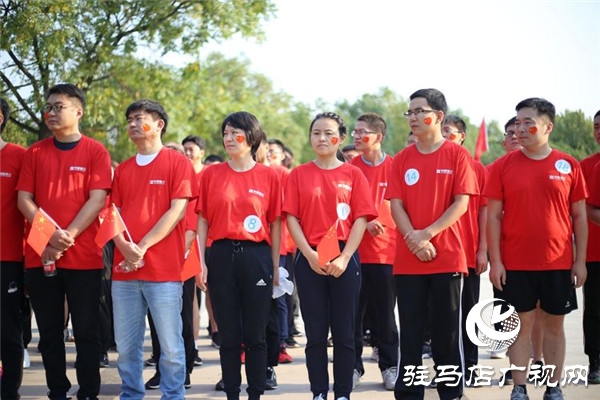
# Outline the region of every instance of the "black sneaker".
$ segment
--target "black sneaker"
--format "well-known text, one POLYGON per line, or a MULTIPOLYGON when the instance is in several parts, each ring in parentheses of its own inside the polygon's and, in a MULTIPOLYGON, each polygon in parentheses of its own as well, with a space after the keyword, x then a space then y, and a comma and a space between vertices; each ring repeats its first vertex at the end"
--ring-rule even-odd
POLYGON ((191 384, 190 374, 188 373, 186 373, 186 377, 185 379, 184 386, 186 389, 190 389, 192 385, 191 384))
POLYGON ((225 389, 223 379, 220 379, 215 386, 215 391, 224 391, 225 389))
POLYGON ((219 333, 217 332, 215 332, 211 334, 211 346, 219 350, 221 342, 220 340, 219 333))
POLYGON ((285 347, 290 348, 299 348, 300 346, 296 340, 291 336, 285 340, 285 347))
POLYGON ((100 368, 107 368, 109 365, 109 361, 107 353, 104 353, 102 356, 99 364, 100 368))
POLYGON ((193 365, 196 366, 201 366, 203 365, 203 361, 199 356, 197 351, 196 350, 196 354, 194 358, 193 365))
POLYGON ((278 386, 277 381, 276 374, 273 367, 267 367, 266 372, 266 381, 265 390, 273 390, 277 388, 278 386))
POLYGON ((504 385, 513 385, 514 383, 514 381, 512 375, 512 370, 510 370, 506 372, 505 376, 504 385))
POLYGON ((292 336, 295 337, 301 337, 303 335, 302 332, 301 332, 296 328, 294 328, 291 333, 292 336))
POLYGON ((159 388, 160 386, 160 380, 161 376, 159 372, 156 372, 145 384, 146 391, 147 390, 154 390, 159 388))
POLYGON ((147 359, 144 363, 145 366, 150 367, 155 367, 157 363, 156 358, 155 360, 154 355, 151 355, 149 359, 147 359))

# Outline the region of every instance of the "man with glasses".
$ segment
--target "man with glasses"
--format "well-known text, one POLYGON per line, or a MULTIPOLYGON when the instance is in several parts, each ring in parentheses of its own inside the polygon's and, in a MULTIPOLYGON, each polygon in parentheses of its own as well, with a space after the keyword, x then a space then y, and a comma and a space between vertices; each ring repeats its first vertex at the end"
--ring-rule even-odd
POLYGON ((560 385, 566 349, 563 317, 578 307, 574 288, 582 286, 586 279, 585 256, 588 236, 585 203, 587 192, 579 163, 573 157, 549 147, 549 137, 554 127, 555 109, 552 103, 540 98, 530 98, 517 103, 517 138, 523 147, 522 151, 514 151, 499 159, 491 169, 484 194, 488 199, 488 219, 487 232, 490 260, 490 281, 499 292, 500 298, 513 305, 520 319, 520 332, 509 350, 510 363, 521 369, 513 371, 514 385, 510 400, 529 400, 525 384, 525 372, 530 356, 530 338, 536 315, 541 313, 541 322, 544 333, 544 357, 547 364, 556 367, 548 371, 544 400, 563 400, 560 385), (539 301, 540 311, 536 314, 536 305, 539 301))
POLYGON ((363 321, 368 309, 375 311, 369 320, 376 333, 376 343, 371 343, 378 348, 378 363, 385 389, 394 390, 397 373, 398 349, 398 334, 394 312, 395 299, 393 269, 393 262, 396 250, 396 226, 391 216, 389 200, 384 200, 392 165, 392 158, 383 152, 381 146, 386 134, 386 122, 379 114, 367 113, 359 116, 352 134, 355 147, 362 154, 349 161, 362 171, 370 185, 371 195, 378 212, 378 218, 368 222, 366 230, 358 250, 361 264, 362 280, 356 323, 355 340, 356 361, 354 372, 354 384, 365 372, 362 360, 363 344, 363 321))
POLYGON ((65 347, 63 334, 64 324, 64 305, 66 297, 76 339, 75 345, 77 351, 76 368, 79 387, 77 399, 97 399, 100 387, 99 363, 101 352, 98 326, 101 279, 103 271, 102 249, 96 245, 95 238, 99 225, 98 214, 105 204, 107 193, 111 185, 111 173, 110 156, 102 144, 82 134, 79 129, 79 122, 84 113, 85 96, 82 90, 71 84, 59 84, 49 89, 44 110, 44 120, 53 135, 32 145, 26 152, 18 185, 18 207, 31 225, 36 213, 40 207, 62 228, 55 231, 40 257, 29 244, 25 249, 25 262, 30 299, 36 315, 40 338, 39 346, 44 364, 50 399, 66 399, 71 385, 66 373, 65 347), (42 263, 55 262, 57 274, 51 277, 44 276, 42 263))
POLYGON ((462 241, 458 220, 467 210, 470 196, 478 195, 479 191, 475 175, 471 166, 471 157, 467 150, 444 139, 442 135, 442 123, 447 110, 447 104, 444 95, 436 89, 420 89, 410 96, 409 110, 404 114, 408 119, 410 129, 418 139, 415 144, 404 149, 394 159, 389 185, 385 198, 391 200, 391 212, 399 231, 394 267, 400 323, 400 366, 394 392, 396 399, 424 399, 424 386, 415 384, 416 368, 422 365, 422 344, 424 329, 429 316, 428 305, 431 311, 431 333, 434 364, 438 366, 436 373, 451 379, 437 380, 437 390, 441 399, 459 399, 463 393, 460 342, 460 306, 463 275, 467 273, 467 261, 462 241))

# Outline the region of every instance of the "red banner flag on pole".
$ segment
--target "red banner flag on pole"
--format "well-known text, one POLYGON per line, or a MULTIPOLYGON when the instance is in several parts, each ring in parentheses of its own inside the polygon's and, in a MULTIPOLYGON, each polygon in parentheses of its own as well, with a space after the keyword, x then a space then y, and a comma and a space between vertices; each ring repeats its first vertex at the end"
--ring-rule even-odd
POLYGON ((29 234, 27 238, 27 242, 35 251, 40 257, 41 255, 51 237, 58 228, 54 224, 53 220, 40 208, 35 213, 29 234))
POLYGON ((102 248, 106 243, 122 232, 126 231, 126 227, 117 208, 115 206, 112 202, 102 223, 99 228, 97 233, 95 237, 95 241, 98 246, 102 248))
POLYGON ((478 161, 480 160, 482 154, 489 151, 489 146, 486 126, 485 119, 483 119, 479 129, 479 133, 476 141, 474 158, 478 161))

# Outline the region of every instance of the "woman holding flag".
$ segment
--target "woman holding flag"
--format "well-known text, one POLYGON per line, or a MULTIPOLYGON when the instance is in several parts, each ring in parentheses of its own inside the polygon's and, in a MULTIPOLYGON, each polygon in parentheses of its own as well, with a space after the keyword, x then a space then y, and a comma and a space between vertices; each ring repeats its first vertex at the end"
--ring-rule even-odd
POLYGON ((221 126, 223 144, 230 158, 228 162, 214 165, 206 169, 200 181, 200 193, 196 209, 199 214, 197 231, 200 243, 203 266, 203 281, 208 283, 214 312, 221 338, 220 357, 224 387, 228 400, 239 399, 241 380, 240 343, 244 342, 246 355, 247 392, 250 400, 259 399, 265 390, 267 361, 266 333, 273 283, 278 281, 278 272, 281 230, 280 210, 281 206, 281 187, 278 176, 274 170, 255 161, 253 157, 265 136, 256 116, 246 112, 236 112, 227 116, 221 126), (208 259, 204 258, 207 237, 213 240, 208 259))
POLYGON ((349 399, 352 388, 353 369, 355 361, 354 330, 361 280, 360 264, 357 251, 368 222, 377 216, 366 178, 357 167, 344 163, 336 158, 336 154, 346 135, 346 127, 343 120, 337 114, 329 112, 316 115, 310 126, 310 143, 316 155, 315 159, 292 170, 285 187, 283 211, 286 215, 288 228, 299 250, 295 263, 296 279, 307 339, 306 359, 311 389, 315 400, 325 400, 329 387, 327 347, 327 334, 331 327, 334 349, 334 392, 336 400, 349 399))

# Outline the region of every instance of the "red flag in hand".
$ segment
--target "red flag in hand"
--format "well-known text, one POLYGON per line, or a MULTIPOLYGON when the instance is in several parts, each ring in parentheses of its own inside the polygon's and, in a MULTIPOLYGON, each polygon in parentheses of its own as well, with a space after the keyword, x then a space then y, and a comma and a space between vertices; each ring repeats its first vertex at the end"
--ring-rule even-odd
POLYGON ((336 223, 331 226, 321 241, 318 243, 317 248, 318 259, 321 266, 323 266, 341 254, 338 241, 337 234, 337 220, 336 223))
POLYGON ((37 254, 41 256, 43 251, 51 237, 57 229, 53 222, 41 208, 39 208, 34 216, 31 228, 26 242, 34 249, 37 254))
POLYGON ((113 203, 112 203, 107 212, 104 220, 100 226, 97 233, 95 237, 95 241, 98 246, 102 248, 106 243, 122 232, 126 231, 126 227, 122 219, 118 210, 113 203))
POLYGON ((198 240, 196 236, 193 241, 187 257, 184 262, 181 273, 182 281, 185 281, 189 279, 193 276, 199 275, 202 271, 200 259, 200 253, 199 249, 198 240))

